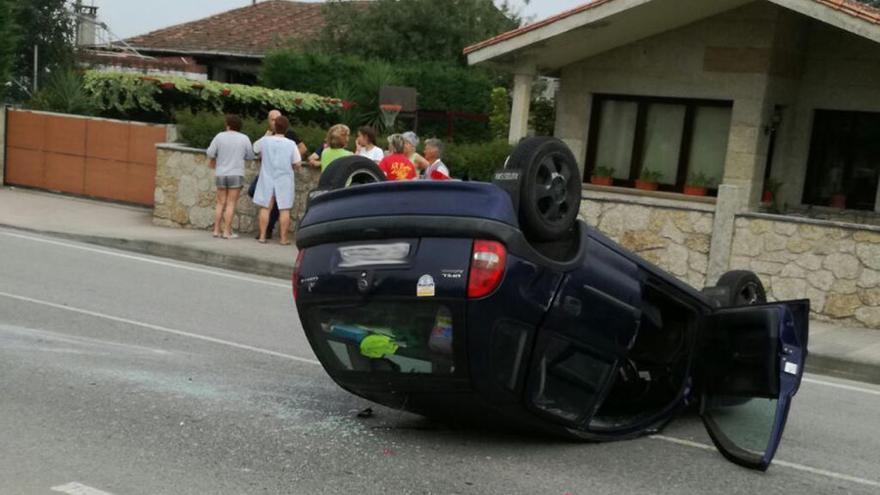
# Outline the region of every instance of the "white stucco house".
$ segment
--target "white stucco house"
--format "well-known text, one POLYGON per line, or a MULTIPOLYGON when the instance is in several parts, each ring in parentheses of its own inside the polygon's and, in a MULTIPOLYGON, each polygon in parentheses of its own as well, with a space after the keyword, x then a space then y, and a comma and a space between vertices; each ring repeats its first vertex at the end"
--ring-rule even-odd
POLYGON ((464 50, 471 65, 491 65, 514 74, 510 139, 513 144, 527 134, 530 88, 536 75, 559 77, 555 135, 568 144, 581 164, 585 183, 584 218, 696 285, 711 283, 726 269, 745 268, 759 272, 774 297, 811 297, 815 314, 880 328, 880 11, 853 0, 594 0, 575 9, 470 46, 464 50), (684 186, 698 174, 715 180, 707 198, 681 195, 684 186), (660 176, 659 192, 638 192, 631 187, 647 168, 660 176), (769 178, 784 184, 776 197, 784 215, 761 204, 769 178), (613 186, 590 186, 589 178, 598 167, 613 171, 613 186), (691 226, 698 223, 712 225, 705 235, 691 226), (668 220, 685 214, 690 220, 668 220))

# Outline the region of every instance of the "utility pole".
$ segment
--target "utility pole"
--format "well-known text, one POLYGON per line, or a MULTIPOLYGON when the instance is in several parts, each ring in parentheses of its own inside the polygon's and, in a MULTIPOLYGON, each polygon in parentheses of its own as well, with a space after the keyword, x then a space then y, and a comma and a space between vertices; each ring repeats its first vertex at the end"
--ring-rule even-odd
POLYGON ((76 46, 80 45, 82 36, 81 35, 81 24, 82 22, 80 18, 82 4, 81 0, 75 0, 74 11, 75 29, 74 31, 76 40, 75 41, 76 46))
POLYGON ((34 46, 33 81, 33 93, 36 94, 38 90, 39 60, 39 47, 36 43, 34 46))

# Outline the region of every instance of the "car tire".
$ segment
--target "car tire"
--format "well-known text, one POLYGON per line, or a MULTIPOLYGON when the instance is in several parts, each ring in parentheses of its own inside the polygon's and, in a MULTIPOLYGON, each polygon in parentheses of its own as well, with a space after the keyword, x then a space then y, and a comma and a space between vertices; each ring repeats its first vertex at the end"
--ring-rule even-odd
POLYGON ((759 277, 754 273, 750 271, 740 270, 726 272, 717 282, 716 287, 721 287, 726 289, 727 296, 726 303, 722 300, 722 307, 728 307, 762 304, 767 303, 766 291, 759 277))
POLYGON ((334 161, 322 172, 318 184, 318 190, 325 190, 340 189, 360 185, 386 181, 385 175, 376 163, 368 158, 360 156, 348 156, 334 161))
POLYGON ((525 139, 514 149, 505 166, 507 172, 515 171, 519 173, 517 192, 518 213, 520 226, 527 238, 536 242, 550 242, 559 241, 570 237, 578 216, 581 200, 581 176, 576 160, 568 147, 559 139, 548 137, 534 137, 525 139))

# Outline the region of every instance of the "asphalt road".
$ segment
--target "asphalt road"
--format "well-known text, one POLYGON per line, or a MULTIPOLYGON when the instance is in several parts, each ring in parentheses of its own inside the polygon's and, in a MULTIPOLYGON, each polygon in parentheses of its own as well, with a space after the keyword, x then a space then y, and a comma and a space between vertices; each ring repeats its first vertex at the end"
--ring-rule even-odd
POLYGON ((374 418, 361 419, 355 414, 370 404, 337 388, 318 365, 301 332, 288 283, 0 230, 0 494, 77 494, 404 493, 533 494, 880 493, 880 387, 809 375, 796 400, 777 461, 766 474, 740 468, 724 460, 713 448, 697 417, 680 418, 658 437, 606 444, 577 444, 482 431, 454 429, 376 406, 374 418))

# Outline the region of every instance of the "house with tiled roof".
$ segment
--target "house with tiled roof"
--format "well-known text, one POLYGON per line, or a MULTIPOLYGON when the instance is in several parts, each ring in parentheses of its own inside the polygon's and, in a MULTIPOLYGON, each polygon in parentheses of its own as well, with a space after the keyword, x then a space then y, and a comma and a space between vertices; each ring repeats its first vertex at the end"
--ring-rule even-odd
POLYGON ((880 11, 855 0, 594 0, 568 11, 465 48, 469 63, 508 70, 515 78, 509 139, 515 143, 528 133, 530 93, 535 76, 559 77, 555 134, 570 146, 583 171, 585 205, 582 216, 619 240, 699 287, 714 283, 726 269, 746 269, 758 272, 774 298, 810 297, 817 315, 880 328, 880 11))
POLYGON ((175 58, 186 57, 205 67, 209 79, 230 82, 252 83, 265 54, 275 48, 303 43, 315 37, 325 25, 321 3, 280 0, 266 0, 198 20, 164 28, 125 40, 129 45, 142 54, 158 58, 175 58))

